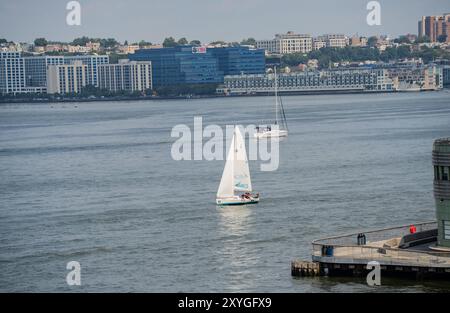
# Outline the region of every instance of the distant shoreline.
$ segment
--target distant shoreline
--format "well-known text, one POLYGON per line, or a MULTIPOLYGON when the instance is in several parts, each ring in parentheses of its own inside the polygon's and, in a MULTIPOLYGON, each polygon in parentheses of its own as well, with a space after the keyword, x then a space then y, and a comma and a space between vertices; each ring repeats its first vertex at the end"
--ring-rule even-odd
MULTIPOLYGON (((113 102, 131 101, 178 100, 194 100, 201 99, 224 98, 255 97, 262 97, 273 96, 273 92, 268 92, 266 93, 238 94, 228 95, 219 94, 209 95, 176 96, 166 96, 162 97, 158 96, 132 97, 127 97, 123 96, 117 97, 93 98, 76 98, 54 99, 28 99, 0 100, 0 105, 9 104, 23 104, 28 103, 32 104, 47 103, 74 103, 97 102, 115 101, 113 102)), ((283 92, 279 93, 283 96, 314 95, 324 95, 347 94, 373 94, 396 93, 409 93, 432 92, 437 92, 441 90, 434 91, 435 90, 409 91, 380 91, 358 90, 342 90, 316 91, 312 90, 310 91, 305 91, 283 92)), ((446 90, 450 87, 446 86, 442 90, 446 90)))

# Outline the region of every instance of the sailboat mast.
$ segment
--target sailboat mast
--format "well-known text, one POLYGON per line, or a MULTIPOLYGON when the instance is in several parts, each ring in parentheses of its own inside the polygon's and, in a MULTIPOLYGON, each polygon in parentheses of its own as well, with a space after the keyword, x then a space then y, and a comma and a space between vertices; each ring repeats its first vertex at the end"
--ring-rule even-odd
POLYGON ((277 71, 276 66, 274 67, 275 81, 275 110, 276 116, 275 123, 277 126, 278 122, 278 88, 277 71))
POLYGON ((236 128, 238 126, 235 126, 233 136, 233 140, 234 144, 233 149, 233 158, 232 175, 232 180, 233 196, 235 193, 235 183, 234 181, 236 161, 237 161, 237 145, 236 128))

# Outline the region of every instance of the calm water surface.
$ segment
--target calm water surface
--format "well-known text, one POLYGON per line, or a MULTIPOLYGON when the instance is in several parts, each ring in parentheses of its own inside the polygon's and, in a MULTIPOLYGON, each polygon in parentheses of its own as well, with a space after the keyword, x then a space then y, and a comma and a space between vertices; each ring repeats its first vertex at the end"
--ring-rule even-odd
MULTIPOLYGON (((275 172, 261 172, 258 160, 250 163, 254 188, 262 194, 262 201, 257 206, 226 208, 215 207, 215 196, 224 165, 224 161, 173 161, 170 151, 175 138, 170 137, 171 128, 178 124, 193 125, 193 116, 203 116, 203 124, 252 124, 270 116, 273 104, 272 97, 162 101, 1 105, 0 114, 0 291, 25 291, 224 292, 350 292, 373 291, 360 279, 305 278, 296 280, 290 276, 290 261, 295 258, 310 259, 311 241, 324 236, 429 220, 434 218, 431 157, 433 139, 450 135, 450 92, 361 95, 294 96, 283 98, 290 128, 289 138, 280 145, 280 168, 275 172), (81 262, 82 286, 74 288, 66 285, 66 263, 73 260, 81 262)), ((377 291, 435 291, 450 290, 449 282, 432 283, 386 279, 377 291)))

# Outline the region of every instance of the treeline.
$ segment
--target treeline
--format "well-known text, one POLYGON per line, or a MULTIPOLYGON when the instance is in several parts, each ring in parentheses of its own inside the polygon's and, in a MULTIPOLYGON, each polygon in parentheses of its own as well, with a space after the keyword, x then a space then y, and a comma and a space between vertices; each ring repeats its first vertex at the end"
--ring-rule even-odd
MULTIPOLYGON (((184 37, 181 38, 177 40, 172 37, 168 37, 164 39, 163 43, 163 47, 174 47, 182 45, 189 45, 198 46, 202 45, 201 41, 199 40, 193 40, 189 41, 184 37)), ((249 45, 256 46, 256 40, 253 38, 245 38, 240 42, 227 42, 219 40, 217 41, 210 42, 209 44, 214 45, 249 45)))
POLYGON ((156 87, 154 90, 156 95, 165 97, 168 96, 172 97, 173 96, 178 96, 201 95, 210 95, 215 94, 218 84, 212 83, 207 83, 203 84, 183 84, 167 86, 156 87))
POLYGON ((31 101, 39 99, 44 100, 54 100, 77 99, 81 100, 86 99, 97 99, 138 98, 149 97, 153 95, 164 97, 204 96, 209 95, 214 95, 219 84, 213 83, 207 83, 205 84, 183 84, 170 86, 158 87, 153 90, 149 89, 143 92, 139 91, 129 91, 123 90, 115 92, 88 85, 83 88, 80 93, 64 94, 41 94, 27 93, 12 95, 4 95, 0 94, 0 102, 5 102, 19 100, 29 100, 31 101))
POLYGON ((319 50, 312 51, 307 54, 298 53, 288 54, 281 57, 281 66, 296 66, 300 64, 305 64, 312 59, 317 59, 320 68, 325 68, 329 67, 330 63, 347 61, 350 62, 362 62, 367 60, 372 61, 380 61, 387 62, 400 59, 409 58, 422 58, 425 63, 432 61, 437 58, 443 58, 450 59, 450 52, 437 47, 435 48, 423 47, 418 51, 412 51, 410 46, 403 45, 398 47, 390 47, 381 53, 378 49, 369 47, 354 47, 334 48, 326 47, 319 50))

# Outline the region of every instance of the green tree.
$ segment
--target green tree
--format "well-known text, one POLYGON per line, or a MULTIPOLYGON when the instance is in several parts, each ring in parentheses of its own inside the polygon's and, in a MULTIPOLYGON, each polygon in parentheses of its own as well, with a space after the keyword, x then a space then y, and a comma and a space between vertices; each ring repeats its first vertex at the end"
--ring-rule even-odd
POLYGON ((113 38, 110 38, 106 39, 100 39, 100 43, 101 47, 106 48, 113 48, 117 46, 119 44, 117 40, 113 38))
POLYGON ((180 38, 177 43, 179 44, 177 45, 186 45, 188 44, 188 40, 184 37, 182 38, 180 38))
POLYGON ((201 41, 199 40, 193 40, 188 44, 195 46, 199 46, 201 45, 201 41))
POLYGON ((407 58, 411 57, 411 50, 409 46, 399 46, 397 49, 397 54, 398 58, 404 59, 402 58, 407 58))
POLYGON ((9 42, 4 38, 0 38, 0 44, 5 44, 9 42))
POLYGON ((427 36, 426 35, 418 37, 416 41, 414 42, 417 43, 427 43, 431 42, 430 38, 427 36))
POLYGON ((243 45, 247 45, 256 46, 256 40, 253 38, 246 38, 248 39, 243 39, 240 44, 243 45))
POLYGON ((34 45, 37 46, 47 46, 48 43, 46 39, 44 38, 36 38, 34 41, 34 45))
POLYGON ((87 43, 91 41, 91 39, 86 36, 81 37, 77 38, 76 38, 72 41, 72 45, 78 46, 77 45, 81 46, 85 46, 87 43))
POLYGON ((442 34, 437 37, 437 41, 441 43, 445 43, 447 40, 447 35, 443 34, 442 34))
POLYGON ((378 41, 378 38, 376 36, 372 36, 368 38, 368 46, 371 47, 375 47, 378 41))
POLYGON ((404 35, 400 36, 398 37, 400 38, 395 39, 394 42, 401 44, 409 44, 411 43, 408 37, 404 35))
POLYGON ((293 53, 289 54, 286 54, 281 57, 282 66, 296 66, 303 63, 303 64, 307 62, 308 60, 308 56, 302 53, 293 53))
POLYGON ((226 42, 222 41, 214 41, 209 44, 213 45, 226 45, 226 42))
POLYGON ((174 38, 172 37, 167 37, 169 38, 165 38, 163 43, 163 47, 174 47, 178 45, 174 38))
POLYGON ((142 40, 138 43, 139 47, 141 47, 151 45, 152 45, 152 43, 147 41, 142 40))

